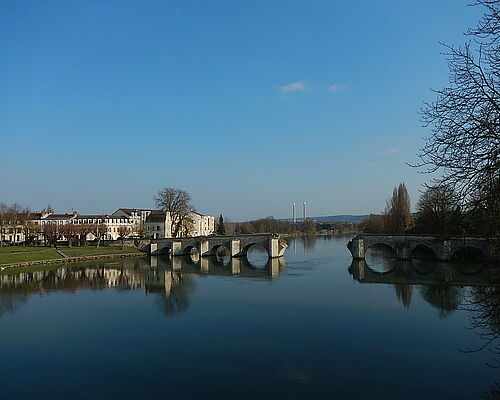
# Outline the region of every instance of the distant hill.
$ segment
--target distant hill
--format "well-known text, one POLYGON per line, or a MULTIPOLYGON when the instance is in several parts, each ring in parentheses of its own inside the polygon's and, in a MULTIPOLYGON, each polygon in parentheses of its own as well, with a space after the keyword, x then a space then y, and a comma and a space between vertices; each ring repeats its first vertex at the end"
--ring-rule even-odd
MULTIPOLYGON (((332 216, 307 217, 316 222, 321 223, 344 222, 359 223, 370 216, 368 215, 336 215, 332 216)), ((282 219, 282 221, 287 221, 291 222, 293 220, 290 218, 286 219, 282 219)), ((301 220, 301 218, 297 218, 297 222, 301 220)))

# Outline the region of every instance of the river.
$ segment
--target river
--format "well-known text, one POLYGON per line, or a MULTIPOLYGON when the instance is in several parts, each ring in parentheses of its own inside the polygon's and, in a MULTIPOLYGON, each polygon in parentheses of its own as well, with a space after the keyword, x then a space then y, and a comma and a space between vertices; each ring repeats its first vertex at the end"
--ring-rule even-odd
POLYGON ((496 341, 479 333, 494 334, 500 325, 500 287, 495 269, 479 263, 440 263, 430 260, 403 262, 392 259, 380 251, 370 251, 365 262, 353 262, 346 246, 349 236, 317 236, 289 240, 289 247, 283 259, 268 262, 264 253, 254 248, 246 260, 179 258, 172 262, 166 257, 127 259, 54 267, 48 270, 0 275, 0 398, 5 399, 128 399, 151 398, 188 399, 455 399, 494 398, 500 371, 494 353, 496 341))

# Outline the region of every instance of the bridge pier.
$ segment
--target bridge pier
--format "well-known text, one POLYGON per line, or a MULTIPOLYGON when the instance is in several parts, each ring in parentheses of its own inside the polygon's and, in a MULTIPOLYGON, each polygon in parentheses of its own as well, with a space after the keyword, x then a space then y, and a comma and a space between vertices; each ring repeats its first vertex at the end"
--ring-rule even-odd
POLYGON ((199 245, 200 257, 210 255, 210 248, 208 239, 204 238, 203 237, 200 241, 199 245))
POLYGON ((158 244, 156 243, 151 243, 149 247, 149 254, 152 255, 156 253, 158 249, 158 244))
POLYGON ((205 259, 207 258, 200 257, 200 261, 199 259, 200 264, 200 268, 201 272, 206 273, 210 272, 209 271, 209 260, 205 259))
POLYGON ((364 260, 365 258, 365 252, 364 243, 363 239, 359 238, 354 238, 349 242, 347 246, 349 249, 351 253, 353 258, 359 260, 364 260))
POLYGON ((229 243, 229 249, 231 258, 232 257, 238 256, 240 254, 241 250, 241 243, 239 239, 231 239, 229 243))
POLYGON ((242 261, 241 258, 232 258, 230 262, 231 268, 231 273, 234 275, 240 275, 241 271, 241 265, 242 261))
POLYGON ((285 241, 285 244, 280 243, 280 241, 279 237, 272 237, 268 239, 268 254, 269 258, 276 258, 281 257, 283 256, 285 251, 288 246, 285 241))
POLYGON ((449 261, 451 258, 451 245, 450 241, 445 240, 437 244, 437 252, 436 257, 438 261, 449 261))
POLYGON ((183 255, 182 241, 174 241, 171 243, 170 250, 171 250, 170 254, 173 256, 178 256, 183 255))

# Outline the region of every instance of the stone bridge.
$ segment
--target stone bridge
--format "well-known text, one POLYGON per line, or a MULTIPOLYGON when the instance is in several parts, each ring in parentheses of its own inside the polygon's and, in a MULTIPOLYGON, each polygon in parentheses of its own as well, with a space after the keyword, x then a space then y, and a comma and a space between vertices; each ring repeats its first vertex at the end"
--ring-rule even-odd
POLYGON ((147 241, 143 241, 139 248, 143 251, 151 255, 164 254, 169 254, 173 256, 189 255, 195 248, 202 257, 207 256, 216 255, 218 250, 225 248, 228 250, 231 257, 241 257, 246 256, 249 249, 255 245, 259 245, 267 251, 269 258, 273 258, 282 257, 288 245, 286 241, 275 234, 267 234, 263 235, 220 236, 197 237, 175 238, 154 239, 147 241))
POLYGON ((414 258, 419 258, 423 255, 427 258, 432 258, 442 261, 448 261, 464 252, 472 253, 485 260, 499 262, 500 260, 500 238, 468 237, 448 237, 428 235, 377 235, 359 234, 350 241, 347 246, 351 253, 353 259, 364 259, 366 251, 371 247, 376 246, 385 246, 393 250, 398 259, 403 260, 408 260, 414 258))

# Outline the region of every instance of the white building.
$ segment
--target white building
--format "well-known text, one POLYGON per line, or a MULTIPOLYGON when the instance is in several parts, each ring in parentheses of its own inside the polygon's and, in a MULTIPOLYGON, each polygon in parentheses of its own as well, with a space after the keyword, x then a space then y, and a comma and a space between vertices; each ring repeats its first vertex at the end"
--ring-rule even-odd
MULTIPOLYGON (((155 210, 148 215, 144 224, 144 230, 147 237, 154 238, 167 238, 172 237, 172 221, 169 213, 155 210)), ((193 211, 189 216, 189 220, 185 223, 183 228, 178 234, 179 237, 194 236, 207 236, 214 233, 215 227, 215 218, 212 216, 207 216, 193 211)))
MULTIPOLYGON (((120 227, 130 228, 130 234, 131 236, 134 226, 134 224, 129 218, 110 215, 76 215, 71 221, 71 223, 79 225, 88 224, 106 224, 107 231, 104 237, 104 240, 116 240, 120 238, 120 227)), ((91 240, 95 239, 94 235, 88 234, 86 239, 91 240)))
POLYGON ((145 231, 145 223, 147 218, 151 213, 158 212, 158 210, 148 209, 121 208, 120 208, 114 212, 111 216, 119 217, 128 218, 132 224, 133 236, 138 236, 142 235, 145 231))

